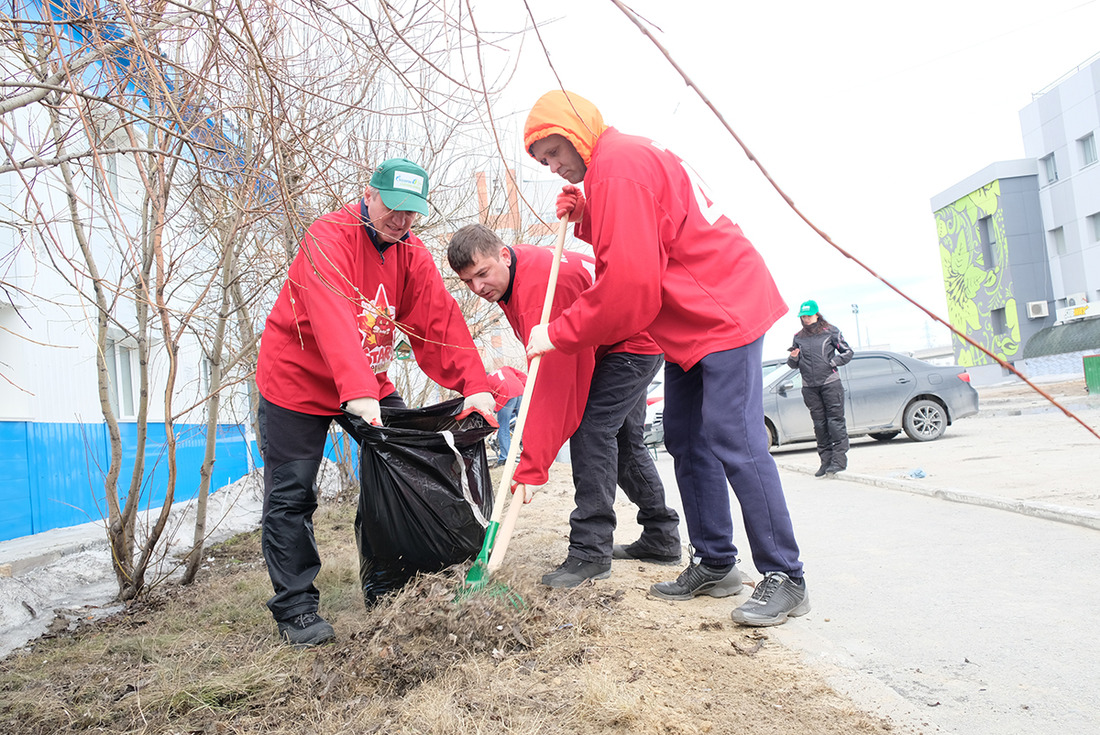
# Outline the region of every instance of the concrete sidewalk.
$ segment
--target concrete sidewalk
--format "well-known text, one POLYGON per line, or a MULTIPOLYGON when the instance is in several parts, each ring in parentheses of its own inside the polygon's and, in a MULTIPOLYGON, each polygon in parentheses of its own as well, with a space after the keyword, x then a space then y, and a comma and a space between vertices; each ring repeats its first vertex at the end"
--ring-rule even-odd
MULTIPOLYGON (((844 479, 889 489, 1004 510, 1100 530, 1100 440, 1086 428, 1022 384, 979 388, 981 412, 950 425, 942 438, 931 442, 914 442, 902 434, 887 443, 864 437, 852 440, 847 471, 840 475, 844 479)), ((1087 396, 1082 380, 1041 386, 1087 425, 1100 432, 1100 396, 1087 396)), ((784 471, 812 474, 820 465, 813 444, 799 444, 772 451, 779 467, 784 471)))
MULTIPOLYGON (((924 734, 1025 735, 1042 732, 1087 733, 1099 732, 1100 646, 1088 627, 1100 602, 1100 583, 1074 570, 1094 568, 1100 553, 1100 439, 1023 386, 998 386, 979 390, 983 407, 978 415, 957 421, 940 440, 922 443, 900 436, 886 443, 864 438, 853 441, 848 470, 833 480, 812 477, 820 462, 812 444, 774 450, 807 569, 813 607, 807 615, 767 633, 801 654, 862 709, 917 727, 924 734), (1050 606, 1030 597, 1043 577, 1075 579, 1074 592, 1050 606)), ((1100 425, 1100 401, 1072 385, 1045 386, 1090 426, 1100 425)), ((667 488, 675 488, 671 457, 661 451, 657 463, 667 488)), ((743 571, 758 579, 748 547, 742 542, 743 571)), ((736 512, 734 539, 746 538, 736 512)))

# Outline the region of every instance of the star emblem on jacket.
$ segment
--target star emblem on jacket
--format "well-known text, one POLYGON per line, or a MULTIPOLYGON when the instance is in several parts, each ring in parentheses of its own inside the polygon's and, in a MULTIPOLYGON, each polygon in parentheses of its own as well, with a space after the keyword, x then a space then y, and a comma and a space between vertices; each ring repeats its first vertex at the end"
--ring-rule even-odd
POLYGON ((372 369, 376 373, 385 372, 394 358, 393 340, 395 328, 395 309, 390 304, 384 285, 380 284, 373 299, 360 298, 360 311, 357 321, 361 337, 361 344, 369 359, 372 369))

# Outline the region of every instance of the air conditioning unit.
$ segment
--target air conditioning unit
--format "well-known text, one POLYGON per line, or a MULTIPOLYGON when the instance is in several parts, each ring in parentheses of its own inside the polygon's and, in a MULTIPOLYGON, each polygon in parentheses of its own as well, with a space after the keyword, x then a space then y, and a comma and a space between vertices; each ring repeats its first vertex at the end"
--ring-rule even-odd
POLYGON ((1070 294, 1066 296, 1067 302, 1067 306, 1073 307, 1074 306, 1082 306, 1088 303, 1086 293, 1082 292, 1080 293, 1070 294))
POLYGON ((1048 308, 1048 303, 1045 301, 1031 301, 1027 303, 1027 317, 1030 319, 1038 319, 1047 317, 1049 313, 1048 308))

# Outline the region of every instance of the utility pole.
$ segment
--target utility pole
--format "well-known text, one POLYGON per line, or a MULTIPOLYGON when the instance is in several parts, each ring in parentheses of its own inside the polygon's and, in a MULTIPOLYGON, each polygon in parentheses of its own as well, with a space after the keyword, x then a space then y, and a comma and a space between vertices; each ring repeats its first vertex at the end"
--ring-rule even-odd
POLYGON ((855 316, 855 321, 857 337, 857 348, 862 348, 859 326, 858 316, 859 312, 859 308, 858 304, 852 304, 851 306, 853 315, 855 316))

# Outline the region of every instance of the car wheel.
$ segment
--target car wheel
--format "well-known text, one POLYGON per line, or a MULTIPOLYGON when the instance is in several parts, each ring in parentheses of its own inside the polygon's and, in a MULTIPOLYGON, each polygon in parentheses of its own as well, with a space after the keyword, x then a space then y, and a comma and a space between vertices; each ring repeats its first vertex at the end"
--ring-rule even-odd
POLYGON ((869 436, 875 440, 883 442, 892 440, 894 438, 901 432, 898 431, 891 431, 887 432, 870 433, 869 436))
POLYGON ((947 416, 942 406, 933 400, 921 399, 908 406, 904 414, 903 425, 905 432, 910 439, 920 442, 935 440, 942 436, 946 428, 947 422, 947 416))
POLYGON ((765 426, 767 433, 769 447, 773 447, 778 446, 778 441, 775 429, 770 422, 766 421, 765 426))

